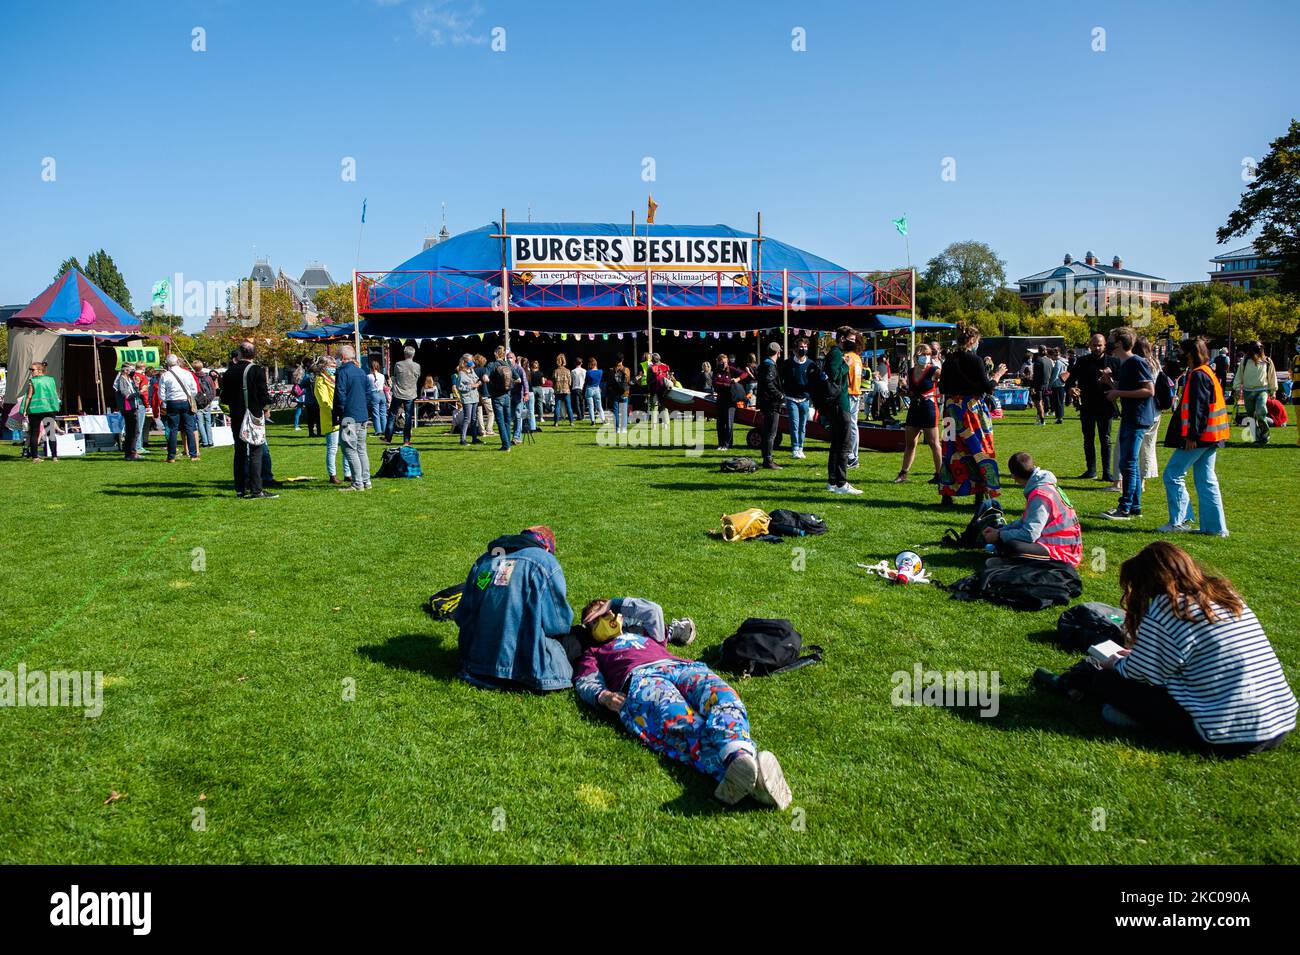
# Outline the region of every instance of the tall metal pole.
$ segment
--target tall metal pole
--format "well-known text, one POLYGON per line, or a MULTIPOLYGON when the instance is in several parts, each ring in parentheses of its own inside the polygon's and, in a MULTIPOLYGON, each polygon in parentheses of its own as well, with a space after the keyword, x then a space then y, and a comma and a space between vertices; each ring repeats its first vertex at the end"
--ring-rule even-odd
POLYGON ((352 291, 354 312, 353 329, 355 350, 359 363, 361 359, 361 347, 359 329, 359 311, 358 288, 358 271, 354 268, 352 275, 352 291))
POLYGON ((648 267, 645 271, 646 295, 647 329, 648 340, 647 349, 647 357, 654 354, 653 343, 653 306, 652 283, 652 275, 651 271, 648 267))
POLYGON ((788 268, 783 268, 782 273, 782 298, 783 356, 789 357, 789 346, 788 342, 789 332, 788 316, 789 312, 788 287, 788 268))
POLYGON ((510 329, 509 304, 510 294, 508 268, 502 268, 501 272, 502 276, 504 332, 504 344, 507 351, 510 351, 510 329))
POLYGON ((914 355, 916 348, 916 271, 914 267, 910 267, 911 295, 910 293, 911 305, 910 342, 910 354, 914 355))

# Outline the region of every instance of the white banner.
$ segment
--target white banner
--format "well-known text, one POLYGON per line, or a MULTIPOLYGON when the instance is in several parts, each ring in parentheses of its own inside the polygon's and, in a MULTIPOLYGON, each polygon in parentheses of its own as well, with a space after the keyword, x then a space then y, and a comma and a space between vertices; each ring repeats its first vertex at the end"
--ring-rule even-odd
POLYGON ((528 284, 559 284, 620 283, 643 276, 650 269, 656 282, 687 285, 702 281, 717 281, 700 273, 744 273, 753 267, 753 240, 747 238, 659 236, 643 237, 609 236, 538 235, 510 237, 511 270, 532 273, 528 284))

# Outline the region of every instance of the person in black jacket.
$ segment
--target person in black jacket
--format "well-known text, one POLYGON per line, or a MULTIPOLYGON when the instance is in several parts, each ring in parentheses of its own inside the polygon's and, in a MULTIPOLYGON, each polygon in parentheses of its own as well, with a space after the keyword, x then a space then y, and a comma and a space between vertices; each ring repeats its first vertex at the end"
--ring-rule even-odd
POLYGON ((1100 447, 1103 480, 1112 484, 1111 466, 1112 458, 1111 425, 1116 413, 1115 404, 1106 398, 1106 393, 1118 377, 1120 363, 1118 359, 1108 354, 1106 336, 1098 332, 1092 336, 1089 343, 1089 354, 1078 359, 1070 373, 1068 384, 1079 405, 1086 464, 1086 470, 1078 479, 1092 479, 1097 477, 1094 432, 1100 447))
POLYGON ((233 472, 236 495, 241 498, 275 498, 279 495, 263 490, 263 454, 261 448, 251 447, 239 437, 245 413, 249 411, 256 417, 263 417, 270 400, 265 369, 254 362, 255 346, 246 341, 239 346, 236 359, 227 369, 222 380, 221 395, 227 406, 234 435, 234 451, 233 472), (245 403, 245 383, 247 388, 247 403, 245 403))
POLYGON ((781 383, 781 378, 778 362, 781 356, 781 344, 772 341, 768 346, 768 355, 758 368, 757 405, 763 416, 762 425, 762 437, 763 469, 781 469, 773 460, 773 450, 779 430, 780 415, 786 399, 781 383))

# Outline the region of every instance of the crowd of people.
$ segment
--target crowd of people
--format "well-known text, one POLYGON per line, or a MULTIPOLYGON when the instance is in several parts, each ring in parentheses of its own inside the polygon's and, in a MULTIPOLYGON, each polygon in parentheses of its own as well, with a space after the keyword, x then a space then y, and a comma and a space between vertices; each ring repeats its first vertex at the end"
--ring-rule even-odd
MULTIPOLYGON (((783 809, 793 798, 778 760, 751 740, 746 708, 733 688, 703 663, 676 657, 666 647, 695 638, 689 617, 665 625, 662 607, 638 597, 591 600, 574 624, 550 529, 540 526, 493 541, 471 572, 457 613, 463 678, 483 685, 520 684, 543 690, 573 687, 584 703, 612 714, 640 742, 715 779, 717 799, 732 805, 748 797, 783 809), (570 655, 559 641, 576 639, 570 655)), ((859 463, 858 431, 864 411, 887 422, 905 406, 903 460, 895 482, 906 482, 922 441, 929 450, 941 505, 972 496, 977 513, 1001 496, 1002 480, 993 435, 995 394, 1008 369, 979 356, 979 329, 961 325, 949 351, 936 341, 920 343, 898 372, 896 387, 888 360, 863 355, 861 333, 846 325, 821 361, 810 355, 810 340, 799 336, 789 357, 772 341, 761 360, 721 353, 691 382, 715 396, 719 450, 731 449, 736 410, 757 409, 764 467, 775 469, 774 444, 784 414, 794 459, 802 459, 808 422, 815 417, 829 434, 828 491, 860 495, 846 477, 859 463)), ((1062 675, 1040 670, 1034 682, 1071 700, 1099 703, 1105 719, 1120 727, 1140 726, 1228 757, 1273 749, 1294 728, 1297 703, 1259 621, 1229 582, 1206 572, 1186 552, 1165 540, 1148 544, 1121 568, 1126 645, 1106 661, 1086 660, 1062 675)), ((1229 434, 1229 401, 1204 339, 1189 338, 1159 366, 1150 343, 1132 327, 1092 336, 1087 353, 1071 363, 1050 347, 1032 357, 1022 379, 1030 382, 1039 425, 1063 419, 1066 400, 1079 409, 1087 468, 1078 478, 1114 481, 1119 501, 1101 516, 1130 521, 1143 514, 1144 481, 1156 478, 1155 451, 1165 410, 1170 412, 1163 440, 1173 451, 1162 473, 1170 519, 1158 531, 1229 535, 1215 461, 1229 434), (1200 503, 1199 523, 1185 483, 1190 469, 1200 503)), ((549 373, 535 360, 500 345, 491 356, 463 354, 450 381, 455 424, 462 446, 497 435, 508 452, 551 416, 553 428, 580 420, 627 429, 632 388, 640 384, 656 419, 677 376, 654 353, 633 370, 619 357, 606 369, 594 358, 557 356, 549 373)), ((224 405, 234 434, 233 484, 240 499, 274 498, 265 428, 272 393, 253 341, 245 340, 220 377, 171 354, 157 370, 123 365, 112 386, 125 423, 125 458, 141 460, 146 416, 165 423, 167 461, 195 460, 211 441, 212 417, 224 405)), ((328 481, 356 493, 372 488, 366 433, 410 445, 418 400, 441 398, 439 382, 419 366, 413 346, 387 371, 346 345, 294 372, 295 424, 323 437, 328 481)), ((1020 450, 1006 458, 1007 473, 1025 495, 1020 518, 983 529, 981 542, 1001 559, 1078 568, 1084 552, 1080 515, 1052 472, 1020 450)), ((1277 418, 1277 377, 1263 349, 1251 344, 1235 376, 1236 400, 1255 423, 1255 441, 1266 444, 1277 418)), ((58 412, 58 390, 41 362, 33 362, 25 403, 28 416, 42 421, 58 412)))

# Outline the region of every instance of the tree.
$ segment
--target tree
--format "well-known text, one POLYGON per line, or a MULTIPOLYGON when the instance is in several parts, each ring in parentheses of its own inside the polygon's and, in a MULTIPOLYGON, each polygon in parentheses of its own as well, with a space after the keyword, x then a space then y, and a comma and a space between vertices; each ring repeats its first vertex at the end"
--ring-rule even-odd
POLYGON ((1300 121, 1293 118, 1286 134, 1271 143, 1270 151, 1256 168, 1256 175, 1242 195, 1237 208, 1230 215, 1226 225, 1217 230, 1217 240, 1221 244, 1232 238, 1242 236, 1258 228, 1259 234, 1253 244, 1257 254, 1280 262, 1282 290, 1300 295, 1300 121))
POLYGON ((1086 344, 1093 331, 1087 319, 1069 310, 1045 310, 1028 316, 1025 323, 1025 330, 1030 336, 1041 337, 1061 336, 1069 347, 1086 344))
POLYGON ((314 300, 318 313, 326 317, 333 323, 352 323, 354 319, 353 290, 351 283, 338 283, 318 291, 314 300))
POLYGON ((1171 293, 1168 309, 1175 317, 1180 328, 1192 335, 1211 335, 1211 323, 1215 315, 1228 302, 1241 302, 1252 294, 1241 287, 1223 283, 1213 282, 1187 286, 1171 293))
POLYGON ((1270 344, 1285 341, 1294 335, 1300 322, 1300 301, 1292 297, 1273 295, 1259 295, 1232 302, 1230 310, 1228 301, 1221 302, 1210 319, 1208 327, 1211 334, 1226 337, 1230 332, 1236 342, 1259 340, 1270 344))
POLYGON ((54 278, 55 282, 64 275, 70 268, 74 268, 80 271, 85 272, 75 256, 64 260, 59 267, 54 278))
POLYGON ((132 311, 131 297, 125 281, 110 255, 101 249, 89 256, 83 272, 88 278, 128 312, 132 311))
POLYGON ((155 314, 152 310, 139 312, 137 317, 144 323, 155 323, 166 326, 175 331, 179 331, 182 327, 184 323, 184 316, 172 315, 163 313, 155 314))
POLYGON ((240 319, 240 324, 235 326, 235 335, 240 339, 247 337, 254 341, 263 359, 272 362, 273 371, 278 372, 279 363, 302 350, 301 343, 287 337, 288 332, 300 329, 303 323, 302 315, 294 305, 288 289, 263 289, 258 293, 255 316, 240 319))
POLYGON ((969 240, 951 244, 927 263, 924 277, 930 285, 954 290, 960 298, 966 309, 981 309, 989 306, 995 293, 1006 281, 1005 262, 998 257, 992 248, 983 242, 969 240))

